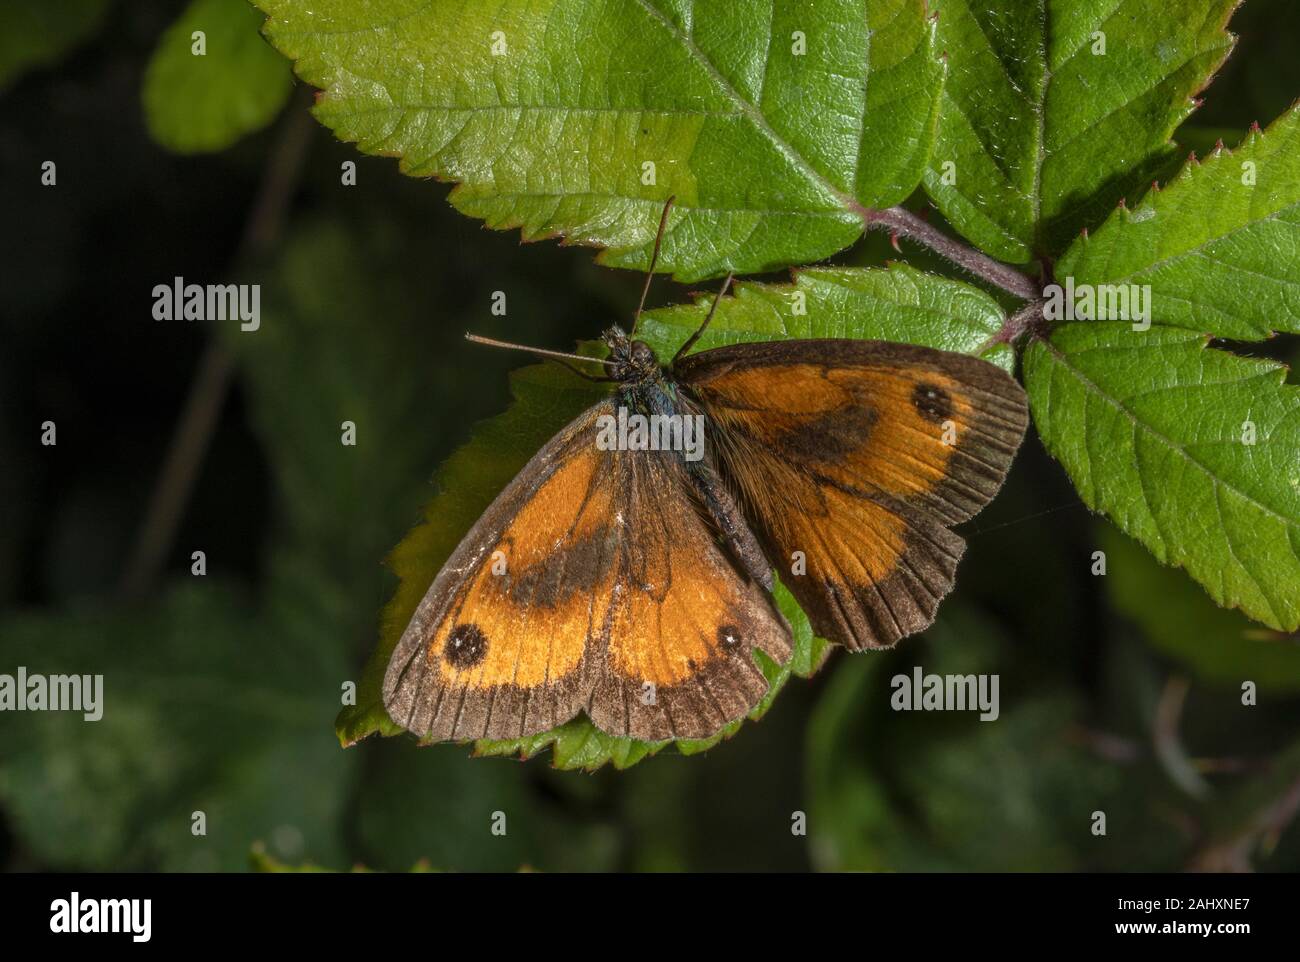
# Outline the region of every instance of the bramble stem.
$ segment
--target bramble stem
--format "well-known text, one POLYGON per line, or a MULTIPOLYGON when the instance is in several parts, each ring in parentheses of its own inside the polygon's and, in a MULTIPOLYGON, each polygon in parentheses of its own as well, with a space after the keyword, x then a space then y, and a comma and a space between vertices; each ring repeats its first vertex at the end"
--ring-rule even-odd
POLYGON ((916 215, 900 206, 881 210, 862 209, 861 214, 868 228, 886 229, 897 236, 904 237, 931 250, 977 277, 1014 295, 1026 300, 1037 300, 1042 294, 1034 280, 1020 271, 996 260, 976 249, 951 238, 916 215))
POLYGON ((991 340, 991 344, 1012 343, 1028 330, 1037 329, 1042 332, 1043 313, 1044 303, 1041 299, 1035 299, 1007 317, 998 333, 991 340))

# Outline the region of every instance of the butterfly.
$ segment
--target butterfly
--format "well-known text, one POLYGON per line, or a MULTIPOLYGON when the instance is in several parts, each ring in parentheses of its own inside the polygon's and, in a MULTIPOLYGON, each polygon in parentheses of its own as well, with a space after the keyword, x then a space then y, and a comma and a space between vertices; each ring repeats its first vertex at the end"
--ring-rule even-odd
POLYGON ((951 590, 965 541, 949 528, 977 513, 998 491, 1027 427, 1025 392, 1004 370, 972 356, 883 341, 827 339, 742 343, 690 353, 732 281, 729 275, 702 324, 665 366, 635 333, 672 203, 665 205, 631 337, 615 326, 605 332, 607 375, 591 376, 570 364, 598 359, 524 347, 615 388, 546 443, 484 512, 438 572, 393 650, 383 683, 384 704, 394 722, 427 741, 518 738, 555 728, 583 712, 605 733, 650 741, 709 737, 752 710, 769 688, 755 651, 781 664, 791 656, 793 632, 772 598, 774 567, 819 636, 852 651, 883 648, 932 624, 939 601, 951 590), (691 426, 698 426, 702 446, 686 447, 691 426))

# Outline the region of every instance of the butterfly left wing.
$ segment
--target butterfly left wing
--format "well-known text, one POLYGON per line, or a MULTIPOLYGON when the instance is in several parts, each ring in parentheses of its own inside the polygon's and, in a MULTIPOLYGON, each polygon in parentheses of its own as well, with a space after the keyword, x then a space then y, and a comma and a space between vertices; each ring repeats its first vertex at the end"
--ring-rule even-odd
POLYGON ((947 527, 972 516, 997 493, 1028 423, 1024 391, 1002 370, 971 356, 888 342, 827 339, 737 344, 688 356, 673 371, 678 383, 707 414, 712 444, 727 479, 737 488, 761 542, 820 636, 854 649, 884 647, 931 624, 940 599, 950 591, 965 542, 947 527))
POLYGON ((789 653, 789 629, 764 592, 735 568, 696 507, 681 461, 673 452, 600 450, 596 442, 599 418, 617 410, 612 400, 594 406, 546 444, 476 522, 434 580, 394 650, 384 681, 385 707, 399 725, 429 740, 523 737, 557 727, 585 709, 596 725, 608 733, 651 740, 709 736, 753 707, 767 690, 767 682, 752 658, 756 647, 782 662, 789 653))
POLYGON ((609 454, 598 450, 593 440, 598 417, 612 408, 605 401, 587 410, 549 441, 526 465, 488 507, 444 563, 401 636, 390 659, 383 686, 384 704, 393 721, 428 741, 523 737, 563 724, 580 711, 588 696, 598 667, 589 639, 603 616, 599 607, 613 590, 614 503, 609 454))

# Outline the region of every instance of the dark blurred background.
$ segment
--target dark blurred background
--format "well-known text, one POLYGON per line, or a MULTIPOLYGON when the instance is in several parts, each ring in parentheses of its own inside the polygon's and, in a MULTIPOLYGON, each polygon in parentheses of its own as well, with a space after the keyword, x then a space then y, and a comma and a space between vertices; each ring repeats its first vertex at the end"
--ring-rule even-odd
MULTIPOLYGON (((1001 497, 964 530, 971 546, 936 628, 884 655, 834 656, 812 681, 792 680, 766 718, 700 757, 663 753, 626 771, 562 772, 535 760, 471 759, 465 746, 418 748, 405 736, 341 749, 332 730, 343 680, 358 677, 395 581, 380 562, 418 519, 438 463, 509 402, 507 374, 520 357, 465 344, 466 329, 563 349, 632 314, 641 277, 595 266, 593 252, 486 230, 446 204, 447 185, 400 176, 395 160, 365 157, 307 117, 310 92, 262 61, 283 88, 227 147, 185 142, 185 121, 145 120, 150 61, 186 3, 0 4, 0 206, 6 220, 0 255, 0 671, 105 673, 105 715, 0 712, 0 865, 7 869, 241 869, 257 864, 466 869, 1234 869, 1293 870, 1300 865, 1300 831, 1288 830, 1300 801, 1300 644, 1212 606, 1201 589, 1089 514, 1031 432, 1001 497), (919 664, 928 672, 998 672, 1002 717, 986 724, 965 713, 892 713, 888 678, 919 664), (244 335, 233 322, 153 321, 153 287, 179 275, 194 283, 260 282, 262 330, 244 335), (340 421, 358 423, 357 447, 339 445, 340 421), (495 290, 507 292, 509 316, 489 313, 495 290), (507 812, 508 834, 489 832, 492 811, 507 812), (1244 680, 1258 684, 1258 705, 1242 706, 1244 680), (39 443, 44 421, 56 423, 57 446, 39 443), (207 575, 191 575, 193 551, 206 553, 207 575), (356 162, 356 186, 341 184, 343 162, 356 162), (1107 575, 1091 574, 1096 550, 1107 552, 1107 575), (44 161, 56 162, 56 185, 41 185, 44 161), (807 814, 808 835, 791 833, 794 812, 807 814), (193 812, 206 813, 207 835, 191 833, 193 812), (1097 811, 1108 817, 1104 838, 1091 832, 1097 811)), ((1278 116, 1300 92, 1300 25, 1288 0, 1250 0, 1234 19, 1238 50, 1178 139, 1198 151, 1278 116)), ((835 260, 870 265, 898 255, 873 236, 835 260)), ((1293 338, 1245 348, 1294 361, 1293 338)), ((658 278, 652 302, 680 301, 687 291, 658 278)), ((231 29, 256 31, 258 15, 240 10, 231 29)), ((912 264, 944 270, 909 248, 912 264)))

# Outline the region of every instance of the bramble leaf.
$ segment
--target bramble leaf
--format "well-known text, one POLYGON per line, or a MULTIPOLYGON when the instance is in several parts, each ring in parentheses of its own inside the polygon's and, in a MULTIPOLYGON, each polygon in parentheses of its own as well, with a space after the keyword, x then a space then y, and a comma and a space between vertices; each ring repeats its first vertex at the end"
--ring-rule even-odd
MULTIPOLYGON (((817 268, 796 271, 792 285, 738 284, 734 298, 723 301, 715 318, 697 344, 696 350, 745 341, 796 338, 829 338, 846 337, 899 341, 974 354, 999 332, 1005 316, 996 299, 966 283, 930 275, 896 262, 883 269, 817 268)), ((646 316, 639 335, 668 358, 686 337, 699 327, 712 298, 702 295, 696 303, 657 310, 646 316)), ((1014 365, 1014 352, 1008 344, 990 346, 981 356, 1011 371, 1014 365)))
POLYGON ((686 279, 767 270, 821 259, 852 243, 863 230, 862 208, 895 205, 915 189, 929 155, 943 71, 921 0, 826 0, 813 5, 774 4, 767 0, 517 0, 493 5, 470 5, 443 0, 382 0, 360 5, 347 0, 258 0, 270 17, 264 31, 308 83, 323 89, 315 110, 318 119, 365 152, 398 156, 406 173, 458 181, 450 199, 460 210, 497 228, 521 227, 526 240, 561 234, 569 242, 606 247, 603 263, 645 269, 663 201, 675 194, 677 211, 665 239, 659 268, 686 279))
POLYGON ((1144 190, 1170 156, 1172 131, 1194 110, 1193 95, 1205 86, 1231 50, 1233 40, 1224 27, 1238 0, 1003 0, 994 4, 964 0, 935 0, 941 48, 949 58, 949 75, 942 94, 939 129, 925 181, 926 190, 953 226, 986 252, 1012 263, 1028 263, 1037 255, 1058 254, 1082 229, 1100 222, 1121 198, 1144 190))
POLYGON ((1078 238, 1056 265, 1057 278, 1072 276, 1077 285, 1148 285, 1152 321, 1238 339, 1258 341, 1274 331, 1300 332, 1300 104, 1272 124, 1266 133, 1253 129, 1237 150, 1217 150, 1201 162, 1189 162, 1175 180, 1159 191, 1152 191, 1138 208, 1117 210, 1094 235, 1078 238))
MULTIPOLYGON (((398 733, 382 705, 382 679, 396 642, 443 562, 493 498, 553 434, 602 396, 601 390, 562 369, 544 365, 516 371, 511 381, 516 403, 505 413, 478 425, 472 440, 445 463, 438 474, 439 493, 425 510, 425 522, 401 541, 388 560, 401 582, 384 613, 380 642, 362 674, 356 705, 343 709, 335 725, 340 741, 347 746, 371 734, 398 733)), ((1003 317, 995 300, 967 285, 896 266, 880 270, 847 269, 802 271, 792 285, 739 284, 735 297, 724 298, 700 348, 741 341, 816 336, 903 340, 975 353, 999 330, 1003 317)), ((477 742, 477 754, 532 756, 551 746, 556 767, 593 769, 609 762, 622 769, 662 749, 666 743, 649 743, 604 735, 582 715, 557 729, 523 739, 477 742)), ((795 631, 794 653, 788 665, 777 666, 758 656, 772 689, 749 717, 760 717, 791 673, 806 678, 820 666, 826 651, 826 642, 816 638, 791 597, 778 585, 777 602, 795 631)), ((639 333, 665 361, 700 323, 712 299, 702 297, 695 303, 649 312, 639 333)), ((686 755, 706 749, 738 730, 740 721, 710 739, 676 741, 676 748, 686 755)), ((1010 363, 1006 346, 993 349, 989 358, 1010 363)))
POLYGON ((268 126, 288 100, 292 87, 292 73, 258 33, 260 17, 245 0, 194 0, 162 36, 147 69, 142 92, 145 117, 150 134, 156 142, 177 153, 199 153, 223 150, 244 136, 268 126), (195 32, 202 32, 203 53, 197 53, 195 32))
POLYGON ((1184 567, 1222 607, 1239 607, 1254 619, 1288 631, 1300 627, 1300 390, 1284 384, 1284 366, 1207 348, 1205 336, 1173 327, 1154 327, 1139 333, 1126 323, 1094 321, 1066 324, 1029 346, 1023 363, 1034 422, 1048 450, 1062 462, 1087 506, 1104 512, 1126 532, 1140 541, 1163 563, 1184 567))

